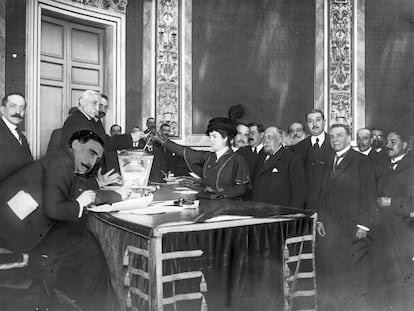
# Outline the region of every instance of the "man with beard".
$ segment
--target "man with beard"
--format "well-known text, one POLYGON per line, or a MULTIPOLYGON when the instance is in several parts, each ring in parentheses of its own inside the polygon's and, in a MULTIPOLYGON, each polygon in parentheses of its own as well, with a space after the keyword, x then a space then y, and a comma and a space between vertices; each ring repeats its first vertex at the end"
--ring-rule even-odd
POLYGON ((362 128, 357 131, 357 142, 358 150, 363 154, 367 156, 371 159, 375 171, 375 175, 377 184, 380 179, 385 172, 389 162, 384 152, 376 152, 372 147, 373 137, 372 139, 371 131, 367 128, 362 128))
POLYGON ((285 149, 282 144, 282 133, 281 129, 274 127, 268 127, 264 133, 263 146, 264 152, 259 157, 257 161, 257 166, 253 180, 252 200, 257 201, 298 208, 303 208, 306 194, 306 186, 303 168, 297 155, 285 149))
POLYGON ((145 131, 144 129, 144 134, 148 134, 152 131, 155 131, 156 129, 156 123, 155 118, 151 117, 149 117, 146 122, 147 129, 145 131))
POLYGON ((298 122, 293 122, 289 127, 288 132, 290 136, 292 139, 292 145, 295 145, 306 138, 307 137, 303 124, 298 122))
POLYGON ((18 93, 10 93, 3 97, 0 109, 1 114, 0 123, 0 134, 1 138, 0 143, 0 182, 13 173, 33 161, 32 155, 26 138, 18 126, 22 121, 25 114, 26 104, 24 96, 18 93))
POLYGON ((408 150, 408 138, 403 131, 393 131, 388 134, 385 149, 389 158, 389 166, 379 183, 378 188, 379 196, 377 200, 377 226, 373 228, 375 246, 374 265, 375 270, 372 274, 377 282, 370 287, 374 290, 373 301, 376 306, 375 310, 411 310, 414 303, 414 271, 413 262, 414 250, 413 243, 414 221, 414 160, 412 155, 408 150))
POLYGON ((309 131, 311 135, 300 142, 293 147, 293 152, 299 155, 303 167, 305 172, 307 191, 305 207, 311 209, 316 209, 320 197, 322 181, 324 173, 328 160, 334 152, 329 142, 328 135, 324 132, 325 122, 324 115, 321 110, 316 109, 307 113, 306 118, 309 131))

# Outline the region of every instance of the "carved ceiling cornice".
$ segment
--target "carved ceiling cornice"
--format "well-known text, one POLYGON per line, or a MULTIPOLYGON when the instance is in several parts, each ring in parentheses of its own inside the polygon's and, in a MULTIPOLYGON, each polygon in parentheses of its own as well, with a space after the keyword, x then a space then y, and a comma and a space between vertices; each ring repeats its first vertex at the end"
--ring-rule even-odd
POLYGON ((73 2, 79 3, 96 7, 104 9, 112 9, 117 12, 126 13, 126 9, 128 2, 127 0, 70 0, 73 2))

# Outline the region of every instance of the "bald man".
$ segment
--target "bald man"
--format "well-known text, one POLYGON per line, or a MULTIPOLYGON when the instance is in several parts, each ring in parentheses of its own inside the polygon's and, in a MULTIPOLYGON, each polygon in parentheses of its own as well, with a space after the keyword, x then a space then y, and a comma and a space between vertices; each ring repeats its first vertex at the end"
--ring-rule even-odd
POLYGON ((252 200, 257 201, 299 208, 303 208, 306 194, 306 186, 304 170, 297 155, 285 149, 282 145, 282 129, 275 127, 270 127, 265 130, 263 141, 263 145, 264 153, 260 155, 257 162, 256 171, 253 181, 253 187, 252 200))

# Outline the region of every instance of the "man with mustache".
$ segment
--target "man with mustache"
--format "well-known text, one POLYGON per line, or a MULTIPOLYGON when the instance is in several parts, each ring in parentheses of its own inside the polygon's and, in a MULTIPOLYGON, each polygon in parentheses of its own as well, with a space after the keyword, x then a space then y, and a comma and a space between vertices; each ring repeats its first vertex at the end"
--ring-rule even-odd
POLYGON ((365 310, 363 306, 367 292, 367 285, 370 248, 369 241, 367 234, 371 227, 371 217, 375 208, 376 192, 375 175, 370 159, 366 156, 352 149, 350 145, 351 139, 350 129, 345 124, 335 124, 330 127, 330 143, 335 152, 327 161, 325 174, 322 185, 321 204, 318 208, 319 221, 317 229, 320 236, 319 247, 317 251, 317 266, 319 273, 319 294, 321 310, 365 310))
POLYGON ((323 176, 328 160, 334 152, 329 142, 328 136, 326 132, 324 132, 325 122, 324 113, 320 110, 316 109, 306 113, 306 118, 308 129, 311 135, 295 145, 292 149, 294 153, 298 154, 301 160, 302 167, 304 168, 307 188, 305 207, 311 209, 316 209, 317 207, 320 196, 323 176))
POLYGON ((377 291, 373 296, 377 305, 376 310, 382 309, 392 310, 411 310, 414 303, 414 281, 413 277, 414 273, 413 262, 414 250, 413 243, 414 221, 414 159, 412 153, 408 151, 408 135, 400 130, 393 130, 388 134, 385 147, 389 160, 389 166, 379 182, 378 189, 379 196, 377 200, 377 218, 378 222, 374 230, 375 253, 373 257, 375 261, 374 266, 376 270, 372 273, 376 278, 377 283, 370 287, 377 291))
POLYGON ((288 132, 290 136, 292 139, 292 145, 295 145, 306 138, 307 137, 303 124, 298 122, 293 122, 289 127, 288 132))
POLYGON ((0 182, 13 173, 33 161, 32 155, 25 135, 20 130, 19 125, 22 121, 25 114, 26 104, 24 96, 18 93, 10 93, 3 97, 0 109, 1 114, 0 123, 0 174, 0 182))
POLYGON ((249 142, 248 143, 249 135, 249 128, 246 124, 242 123, 238 123, 236 126, 237 133, 235 137, 233 138, 232 143, 232 150, 235 152, 239 150, 240 148, 248 146, 249 142))
POLYGON ((371 159, 375 172, 376 181, 377 183, 385 172, 386 168, 387 168, 388 160, 384 152, 376 152, 372 146, 373 140, 372 134, 370 129, 366 128, 362 128, 357 131, 357 142, 358 150, 363 154, 367 156, 371 159))
POLYGON ((129 190, 124 188, 116 191, 104 191, 88 188, 84 177, 102 156, 104 148, 102 140, 94 132, 84 130, 73 133, 67 147, 55 151, 25 167, 9 177, 0 184, 0 237, 5 239, 8 249, 29 254, 29 262, 34 278, 34 284, 45 281, 50 289, 57 288, 73 299, 84 310, 110 310, 108 292, 110 288, 105 260, 97 242, 85 225, 86 219, 86 208, 91 204, 110 203, 124 199, 129 195, 129 190))
MULTIPOLYGON (((116 150, 133 148, 133 142, 138 142, 142 136, 142 132, 111 136, 107 135, 100 119, 100 118, 106 114, 107 104, 102 104, 102 98, 100 93, 92 90, 86 90, 79 99, 79 103, 78 110, 74 111, 66 120, 62 129, 62 135, 60 143, 61 148, 66 146, 71 136, 77 131, 86 129, 95 132, 105 143, 105 156, 108 152, 112 152, 105 160, 104 175, 101 174, 101 170, 98 170, 97 175, 98 184, 102 185, 120 181, 120 177, 118 173, 113 174, 113 172, 119 168, 115 152, 116 150)), ((94 177, 96 172, 90 174, 94 177)))

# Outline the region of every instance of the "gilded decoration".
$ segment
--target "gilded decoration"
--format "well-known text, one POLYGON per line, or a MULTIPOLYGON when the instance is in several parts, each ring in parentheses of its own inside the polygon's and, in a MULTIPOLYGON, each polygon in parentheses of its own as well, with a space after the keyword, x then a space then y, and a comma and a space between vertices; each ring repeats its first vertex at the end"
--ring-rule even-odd
POLYGON ((180 136, 179 79, 179 15, 178 0, 157 0, 157 31, 156 54, 156 119, 158 127, 164 123, 170 124, 171 136, 180 136))
POLYGON ((349 125, 352 129, 352 62, 352 24, 353 17, 352 4, 352 0, 331 0, 329 10, 329 101, 329 124, 342 123, 349 125))
POLYGON ((112 9, 119 12, 126 13, 127 2, 129 1, 125 0, 72 0, 72 2, 82 3, 81 4, 93 6, 104 9, 112 9))

